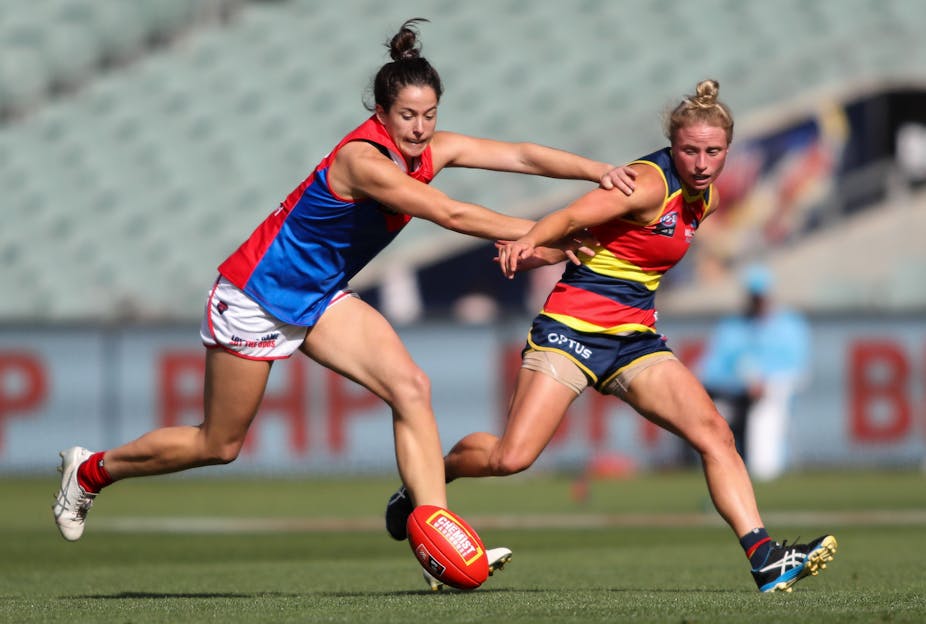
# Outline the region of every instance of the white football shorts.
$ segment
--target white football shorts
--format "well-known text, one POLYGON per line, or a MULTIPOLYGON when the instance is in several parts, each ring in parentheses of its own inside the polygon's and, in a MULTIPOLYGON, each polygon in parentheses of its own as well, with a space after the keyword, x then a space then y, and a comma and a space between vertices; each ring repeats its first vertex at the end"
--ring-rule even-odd
MULTIPOLYGON (((302 344, 309 328, 283 322, 270 313, 224 277, 220 276, 208 294, 200 331, 202 342, 208 348, 221 348, 243 358, 259 360, 285 359, 291 356, 302 344)), ((329 307, 346 297, 357 296, 352 290, 341 290, 331 300, 329 307)))

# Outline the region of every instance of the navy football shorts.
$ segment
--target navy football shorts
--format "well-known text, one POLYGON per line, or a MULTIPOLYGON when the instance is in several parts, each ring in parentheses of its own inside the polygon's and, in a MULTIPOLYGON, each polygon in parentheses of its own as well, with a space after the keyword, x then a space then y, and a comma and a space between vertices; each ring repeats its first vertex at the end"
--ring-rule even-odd
POLYGON ((626 335, 582 332, 571 328, 551 318, 541 314, 534 319, 523 353, 532 350, 558 352, 570 359, 581 369, 588 379, 590 385, 600 392, 604 392, 605 387, 624 370, 646 357, 659 353, 672 355, 671 349, 667 346, 665 337, 658 333, 636 332, 626 335))

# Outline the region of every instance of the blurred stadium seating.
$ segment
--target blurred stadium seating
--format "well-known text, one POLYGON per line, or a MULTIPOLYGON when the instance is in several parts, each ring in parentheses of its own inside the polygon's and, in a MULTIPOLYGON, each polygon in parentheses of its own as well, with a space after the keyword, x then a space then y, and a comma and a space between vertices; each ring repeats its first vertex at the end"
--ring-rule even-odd
MULTIPOLYGON (((360 100, 373 73, 386 57, 382 44, 403 20, 421 13, 421 4, 409 1, 227 0, 41 0, 0 4, 0 161, 4 224, 0 231, 0 320, 196 319, 216 266, 341 137, 366 116, 360 100)), ((510 0, 440 1, 429 4, 423 29, 424 53, 442 73, 447 92, 441 106, 441 127, 482 136, 541 142, 618 163, 661 145, 661 111, 706 76, 720 80, 722 97, 737 113, 739 136, 783 123, 821 98, 844 99, 861 91, 926 84, 926 4, 917 0, 650 1, 584 0, 573 2, 510 0)), ((858 242, 908 252, 885 257, 886 268, 866 277, 877 291, 850 285, 868 274, 833 262, 834 252, 805 251, 823 278, 794 296, 805 307, 926 307, 926 253, 921 241, 898 246, 886 227, 881 239, 858 242)), ((447 171, 434 184, 454 196, 517 214, 537 214, 558 205, 578 188, 573 184, 486 173, 447 171)), ((389 262, 424 263, 475 243, 416 222, 357 284, 373 286, 389 262)), ((926 210, 923 196, 890 197, 883 211, 899 229, 926 210)), ((684 309, 697 309, 698 297, 690 291, 675 298, 684 309)))

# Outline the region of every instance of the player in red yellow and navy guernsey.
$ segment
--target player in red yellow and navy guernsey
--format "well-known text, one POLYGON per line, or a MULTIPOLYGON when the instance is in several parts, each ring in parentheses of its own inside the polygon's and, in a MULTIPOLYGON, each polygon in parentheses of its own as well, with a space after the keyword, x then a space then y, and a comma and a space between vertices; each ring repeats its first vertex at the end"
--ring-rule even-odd
POLYGON ((445 457, 446 479, 507 475, 526 470, 547 446, 572 401, 590 385, 603 394, 615 394, 648 419, 687 440, 700 455, 710 495, 718 511, 740 539, 760 591, 790 591, 793 584, 805 576, 818 573, 834 555, 837 543, 830 534, 801 545, 772 542, 761 519, 748 473, 735 448, 731 430, 696 377, 674 355, 656 329, 654 295, 665 272, 683 257, 698 226, 719 204, 713 184, 722 171, 733 132, 732 113, 717 99, 718 84, 711 80, 699 82, 696 93, 683 99, 667 118, 665 131, 671 146, 631 163, 637 169, 636 188, 630 196, 593 190, 568 206, 541 219, 524 237, 499 247, 499 263, 506 276, 538 265, 537 248, 567 236, 583 236, 586 230, 598 241, 595 255, 576 266, 568 266, 530 330, 503 434, 473 433, 460 440, 445 457))
MULTIPOLYGON (((604 188, 632 192, 634 171, 532 143, 507 143, 436 130, 437 108, 443 89, 438 72, 421 56, 415 20, 404 23, 388 44, 392 61, 383 65, 374 77, 372 116, 345 137, 311 173, 221 266, 204 308, 201 336, 206 346, 204 416, 201 425, 159 428, 114 449, 93 453, 78 445, 61 452, 61 485, 52 511, 63 538, 73 541, 82 537, 87 513, 99 491, 116 480, 181 471, 200 466, 235 461, 263 397, 272 360, 290 357, 296 350, 367 388, 391 406, 397 467, 411 499, 420 505, 447 506, 441 445, 431 404, 429 383, 386 318, 351 292, 348 281, 396 236, 412 217, 424 218, 448 229, 492 240, 519 238, 531 228, 533 221, 506 216, 475 204, 457 201, 427 184, 444 167, 477 168, 594 182, 604 188)), ((547 248, 547 252, 560 259, 573 253, 569 242, 561 249, 547 248)))
MULTIPOLYGON (((601 390, 614 380, 617 370, 609 360, 612 337, 636 337, 653 354, 670 352, 656 332, 655 293, 664 274, 684 256, 700 223, 712 211, 713 186, 693 194, 685 188, 673 166, 670 148, 665 148, 631 163, 646 170, 646 177, 656 179, 664 193, 656 211, 644 221, 620 218, 587 227, 588 231, 598 243, 595 255, 584 259, 581 264, 568 266, 548 297, 528 339, 528 348, 532 351, 563 351, 583 371, 592 385, 601 390), (560 326, 583 333, 583 341, 564 342, 560 326), (587 343, 598 335, 603 336, 602 348, 590 349, 587 343)), ((640 200, 644 195, 638 189, 636 199, 640 200)))

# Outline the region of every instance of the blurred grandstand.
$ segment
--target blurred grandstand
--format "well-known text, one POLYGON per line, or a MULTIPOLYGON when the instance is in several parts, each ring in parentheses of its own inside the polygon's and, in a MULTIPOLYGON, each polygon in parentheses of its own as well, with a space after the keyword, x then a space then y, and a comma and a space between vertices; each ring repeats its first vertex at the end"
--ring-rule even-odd
MULTIPOLYGON (((926 176, 926 4, 920 0, 701 0, 578 0, 571 2, 516 0, 434 1, 426 10, 411 0, 276 0, 37 0, 0 3, 0 185, 3 195, 0 235, 0 321, 194 320, 217 265, 342 136, 366 117, 360 98, 385 54, 382 44, 403 20, 424 12, 424 53, 440 71, 446 86, 439 127, 482 136, 540 142, 619 164, 661 146, 661 113, 702 78, 714 77, 738 118, 736 146, 721 190, 728 203, 705 227, 697 250, 665 292, 662 309, 706 313, 736 304, 732 275, 740 264, 761 257, 779 272, 782 298, 807 310, 926 310, 926 197, 920 187, 926 176)), ((559 206, 585 187, 579 184, 487 173, 446 171, 434 183, 456 197, 515 214, 537 215, 559 206)), ((372 291, 392 274, 415 274, 442 262, 445 283, 454 283, 455 259, 486 244, 416 222, 353 285, 372 291)))

